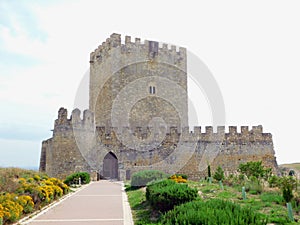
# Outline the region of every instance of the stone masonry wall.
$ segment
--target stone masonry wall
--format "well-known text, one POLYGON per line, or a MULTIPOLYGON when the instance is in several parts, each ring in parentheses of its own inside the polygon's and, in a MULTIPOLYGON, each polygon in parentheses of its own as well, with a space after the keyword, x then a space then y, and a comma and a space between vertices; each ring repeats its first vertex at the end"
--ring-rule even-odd
MULTIPOLYGON (((145 40, 143 44, 138 37, 133 43, 128 35, 125 38, 125 44, 121 44, 121 36, 118 34, 112 34, 109 38, 98 47, 90 56, 90 110, 95 112, 96 125, 109 127, 113 125, 111 121, 112 117, 113 104, 116 98, 126 98, 122 102, 123 106, 130 108, 131 104, 130 100, 138 102, 130 112, 131 124, 125 121, 118 121, 120 127, 132 125, 133 127, 142 125, 145 126, 149 124, 151 118, 156 117, 156 113, 152 109, 164 110, 165 116, 171 118, 168 125, 171 126, 188 126, 187 109, 187 86, 186 63, 186 50, 181 48, 177 51, 175 46, 171 46, 171 50, 165 43, 160 47, 158 42, 145 40), (173 115, 177 113, 175 108, 185 114, 180 116, 180 121, 173 115), (172 107, 165 107, 163 98, 168 98, 168 102, 174 105, 172 107), (150 93, 149 88, 155 87, 155 93, 150 93), (143 113, 139 113, 143 110, 148 112, 148 116, 143 113)), ((117 114, 123 111, 114 110, 115 116, 119 119, 123 117, 117 114)))
MULTIPOLYGON (((122 180, 139 170, 150 169, 158 169, 170 173, 180 172, 186 174, 192 179, 197 180, 207 176, 206 168, 208 163, 211 165, 213 172, 219 165, 228 173, 235 173, 240 163, 244 163, 250 161, 257 161, 261 160, 265 166, 272 168, 274 173, 278 172, 275 154, 273 147, 272 135, 268 133, 263 133, 262 126, 253 126, 251 130, 245 126, 241 127, 241 133, 237 133, 237 128, 233 126, 229 127, 229 133, 225 133, 225 126, 218 127, 217 132, 214 134, 212 127, 205 127, 205 132, 201 132, 201 127, 194 127, 194 131, 190 131, 188 126, 180 131, 173 127, 168 130, 165 126, 156 130, 151 127, 145 129, 138 127, 133 131, 127 127, 121 130, 114 128, 97 127, 95 130, 90 128, 90 124, 84 116, 83 121, 73 117, 81 113, 77 109, 73 110, 72 117, 68 120, 66 109, 60 108, 59 115, 55 123, 53 137, 43 142, 42 149, 40 170, 44 171, 50 175, 62 177, 76 171, 86 171, 91 173, 96 170, 101 176, 103 173, 103 162, 105 155, 111 152, 116 155, 118 160, 119 176, 122 180), (128 132, 134 138, 141 140, 140 145, 149 146, 149 151, 141 151, 127 146, 118 138, 118 134, 124 135, 128 132), (195 145, 195 148, 191 151, 184 147, 179 150, 182 152, 175 152, 181 146, 195 145), (81 139, 76 140, 76 132, 80 132, 81 139), (154 134, 152 142, 147 143, 147 139, 154 134), (80 128, 77 126, 80 121, 80 128)), ((85 115, 88 114, 93 115, 86 111, 85 115)))

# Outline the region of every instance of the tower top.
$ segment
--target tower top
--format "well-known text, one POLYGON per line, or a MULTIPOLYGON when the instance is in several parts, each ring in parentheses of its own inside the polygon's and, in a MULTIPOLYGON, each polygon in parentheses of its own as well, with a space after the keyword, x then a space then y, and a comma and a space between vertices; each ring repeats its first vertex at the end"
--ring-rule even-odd
POLYGON ((155 41, 144 40, 142 43, 140 38, 135 38, 133 43, 131 36, 126 36, 123 42, 120 34, 112 33, 109 38, 95 49, 90 55, 90 63, 92 64, 96 62, 100 63, 110 54, 112 49, 120 48, 121 52, 125 54, 130 54, 136 52, 143 53, 143 55, 148 56, 148 60, 152 60, 157 57, 161 59, 166 58, 172 58, 173 62, 171 63, 179 64, 180 62, 185 64, 186 58, 186 48, 159 42, 155 41))

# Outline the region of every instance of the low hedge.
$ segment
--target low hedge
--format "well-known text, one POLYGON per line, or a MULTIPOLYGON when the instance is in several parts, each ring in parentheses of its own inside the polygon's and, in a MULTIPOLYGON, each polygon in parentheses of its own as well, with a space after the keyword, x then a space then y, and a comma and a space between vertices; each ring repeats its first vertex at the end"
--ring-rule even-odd
POLYGON ((174 208, 174 206, 178 205, 194 200, 198 197, 198 193, 197 189, 193 189, 189 187, 185 184, 179 184, 173 181, 173 180, 167 179, 169 180, 165 180, 148 185, 146 191, 146 198, 149 202, 151 206, 154 210, 159 210, 157 211, 165 212, 174 208))
POLYGON ((131 186, 134 187, 145 187, 149 182, 157 180, 160 180, 168 177, 168 175, 161 171, 155 170, 143 170, 145 171, 140 171, 133 174, 131 178, 131 186))
POLYGON ((66 184, 70 186, 70 185, 74 184, 78 184, 79 182, 79 177, 81 180, 81 184, 86 184, 90 183, 90 174, 86 172, 76 172, 78 173, 74 173, 66 177, 65 181, 63 182, 66 184))
POLYGON ((247 224, 263 225, 267 224, 267 219, 260 214, 256 213, 250 208, 245 208, 231 202, 218 199, 210 199, 212 200, 204 201, 198 200, 186 203, 176 207, 172 210, 168 212, 163 216, 162 220, 162 224, 171 225, 180 225, 184 224, 195 225, 201 224, 206 225, 214 224, 231 225, 239 224, 240 225, 249 225, 247 224))

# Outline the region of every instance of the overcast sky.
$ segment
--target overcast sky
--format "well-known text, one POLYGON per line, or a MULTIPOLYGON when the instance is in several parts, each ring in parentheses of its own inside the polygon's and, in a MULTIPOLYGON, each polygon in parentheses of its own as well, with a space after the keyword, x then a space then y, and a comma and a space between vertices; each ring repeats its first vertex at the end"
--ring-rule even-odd
MULTIPOLYGON (((89 67, 89 54, 112 33, 118 33, 144 39, 170 43, 185 47, 199 57, 209 68, 220 88, 226 106, 226 126, 263 125, 265 132, 272 133, 278 163, 300 162, 300 156, 298 144, 300 119, 299 99, 300 93, 299 83, 300 69, 300 5, 299 1, 256 0, 252 1, 231 0, 225 1, 173 1, 79 1, 32 1, 0 0, 0 98, 1 102, 0 119, 0 166, 38 166, 41 146, 41 141, 51 137, 51 130, 59 108, 63 106, 71 112, 74 106, 74 101, 78 86, 89 67)), ((189 94, 191 100, 197 108, 199 125, 206 126, 212 123, 208 103, 197 87, 192 87, 189 94)))

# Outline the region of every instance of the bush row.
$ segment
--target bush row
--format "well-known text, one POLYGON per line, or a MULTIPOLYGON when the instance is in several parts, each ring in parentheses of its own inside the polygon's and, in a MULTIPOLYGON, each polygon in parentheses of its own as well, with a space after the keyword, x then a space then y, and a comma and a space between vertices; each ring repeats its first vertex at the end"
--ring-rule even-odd
POLYGON ((70 186, 70 185, 75 184, 79 184, 79 177, 81 181, 81 184, 86 184, 90 183, 90 174, 86 172, 78 172, 73 174, 72 174, 66 177, 65 181, 63 182, 66 184, 70 186))
POLYGON ((260 214, 256 213, 249 208, 243 208, 238 205, 231 202, 217 199, 210 199, 212 200, 204 201, 198 200, 186 203, 176 207, 172 210, 168 212, 164 215, 162 220, 162 224, 173 225, 181 225, 185 224, 194 225, 198 224, 209 225, 222 224, 226 225, 235 224, 245 225, 252 224, 260 225, 263 224, 267 224, 267 219, 260 214))
POLYGON ((149 184, 146 189, 146 198, 149 202, 152 208, 159 211, 164 212, 165 212, 174 208, 174 206, 178 205, 194 200, 198 197, 198 193, 197 189, 193 189, 189 187, 185 184, 179 184, 174 181, 170 179, 167 179, 149 184))

